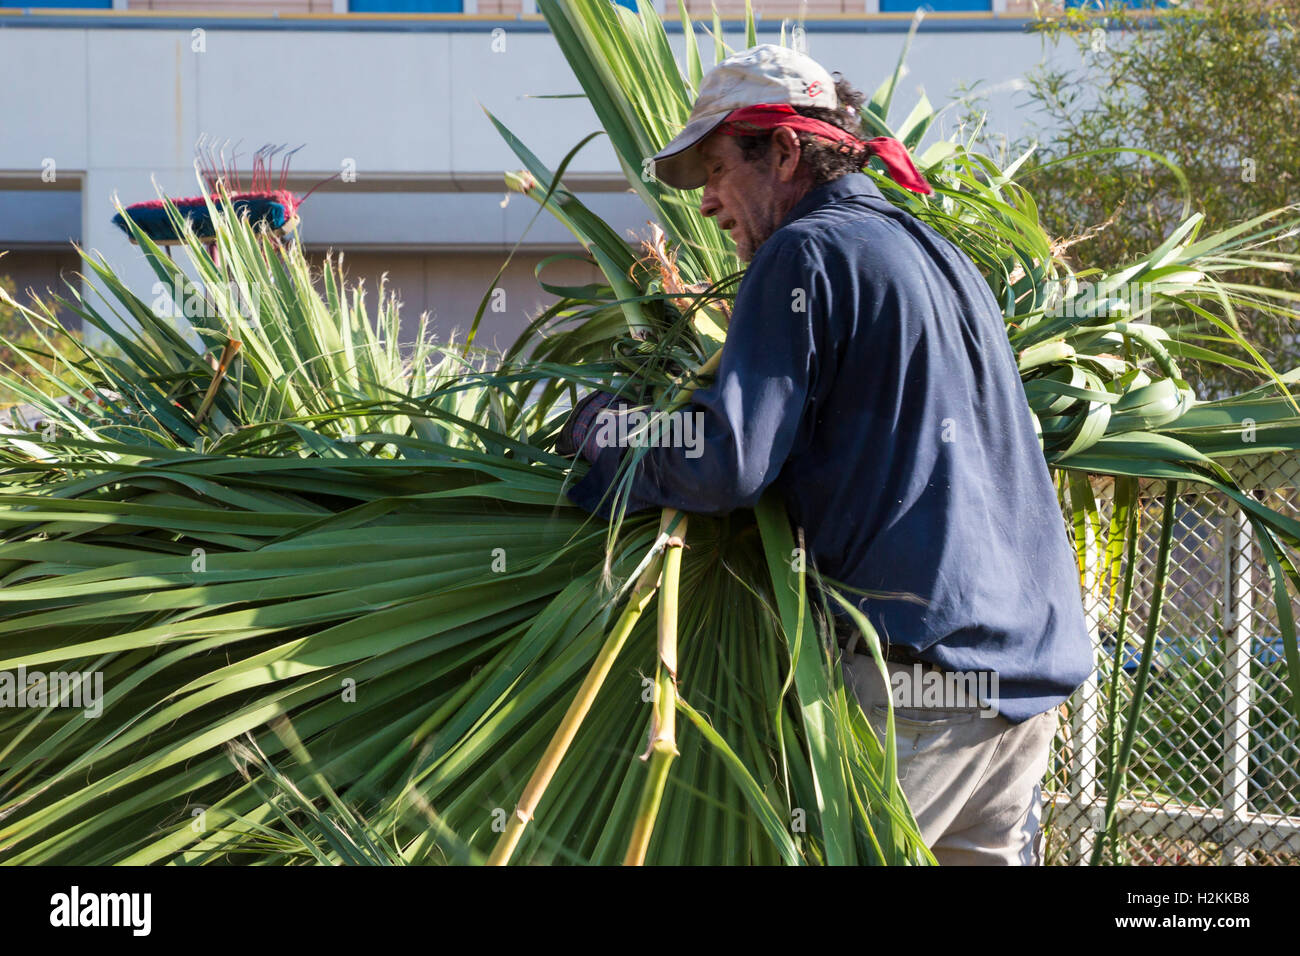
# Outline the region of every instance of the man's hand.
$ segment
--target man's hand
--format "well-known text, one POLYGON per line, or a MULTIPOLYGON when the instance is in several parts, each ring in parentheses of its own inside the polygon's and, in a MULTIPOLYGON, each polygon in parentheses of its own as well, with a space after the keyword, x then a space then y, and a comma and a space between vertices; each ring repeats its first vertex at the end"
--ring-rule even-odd
POLYGON ((579 453, 589 461, 594 461, 598 450, 587 438, 600 413, 616 400, 616 396, 600 390, 592 392, 580 400, 571 412, 558 437, 555 449, 556 454, 566 457, 572 457, 579 453))

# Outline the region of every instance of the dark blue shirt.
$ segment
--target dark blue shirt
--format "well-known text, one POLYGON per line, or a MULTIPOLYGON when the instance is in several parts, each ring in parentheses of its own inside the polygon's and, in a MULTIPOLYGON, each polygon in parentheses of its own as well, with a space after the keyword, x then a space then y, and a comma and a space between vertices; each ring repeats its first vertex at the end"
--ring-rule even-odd
MULTIPOLYGON (((648 448, 634 481, 628 511, 665 505, 691 513, 716 514, 754 505, 769 484, 779 489, 820 573, 873 594, 858 602, 881 636, 948 670, 997 672, 1000 714, 1017 723, 1063 702, 1095 666, 1082 610, 1079 578, 1056 494, 1036 434, 1000 309, 981 275, 967 256, 927 225, 889 203, 867 176, 858 172, 811 190, 756 252, 740 284, 715 384, 696 393, 690 410, 702 413, 702 449, 648 448)), ((569 497, 585 509, 608 515, 608 501, 600 507, 624 449, 605 446, 569 497)))

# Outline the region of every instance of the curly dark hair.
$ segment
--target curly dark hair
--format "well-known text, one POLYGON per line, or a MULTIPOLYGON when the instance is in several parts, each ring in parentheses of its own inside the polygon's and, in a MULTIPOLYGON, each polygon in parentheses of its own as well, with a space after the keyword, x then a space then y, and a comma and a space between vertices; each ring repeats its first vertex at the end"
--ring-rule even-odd
MULTIPOLYGON (((804 132, 796 132, 801 148, 801 161, 811 172, 815 186, 821 185, 862 169, 868 159, 864 151, 846 151, 845 148, 804 132)), ((833 74, 839 107, 835 109, 800 106, 794 108, 798 114, 830 123, 857 136, 863 135, 858 111, 865 100, 865 95, 853 87, 838 72, 833 74)), ((773 131, 766 131, 750 136, 735 137, 746 162, 758 162, 767 157, 772 141, 773 131)))

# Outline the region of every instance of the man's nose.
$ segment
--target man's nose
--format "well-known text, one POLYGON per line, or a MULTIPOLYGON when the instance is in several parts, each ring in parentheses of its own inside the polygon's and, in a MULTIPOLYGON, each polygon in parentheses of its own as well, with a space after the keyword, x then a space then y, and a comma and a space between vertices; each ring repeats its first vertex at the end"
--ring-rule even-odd
POLYGON ((700 201, 700 211, 703 216, 710 217, 715 216, 721 207, 721 203, 717 200, 712 191, 711 187, 706 186, 700 201))

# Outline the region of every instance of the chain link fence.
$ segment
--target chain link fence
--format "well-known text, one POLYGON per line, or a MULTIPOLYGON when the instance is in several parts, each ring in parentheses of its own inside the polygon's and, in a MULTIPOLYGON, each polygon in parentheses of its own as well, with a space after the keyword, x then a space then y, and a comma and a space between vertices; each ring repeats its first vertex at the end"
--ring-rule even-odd
MULTIPOLYGON (((1118 839, 1108 848, 1103 862, 1154 865, 1197 864, 1300 864, 1300 727, 1291 712, 1285 658, 1267 566, 1241 509, 1223 494, 1193 489, 1179 496, 1162 617, 1128 771, 1120 787, 1116 814, 1118 839)), ((1143 482, 1131 608, 1122 649, 1115 647, 1121 588, 1099 580, 1104 548, 1089 527, 1083 599, 1099 665, 1093 677, 1060 710, 1060 723, 1044 788, 1045 863, 1088 864, 1106 816, 1108 753, 1119 746, 1132 698, 1150 604, 1163 509, 1164 482, 1143 482)), ((1236 459, 1229 467, 1241 486, 1277 510, 1300 519, 1300 458, 1272 455, 1236 459)), ((1113 499, 1111 479, 1097 479, 1092 486, 1105 530, 1113 499)))

